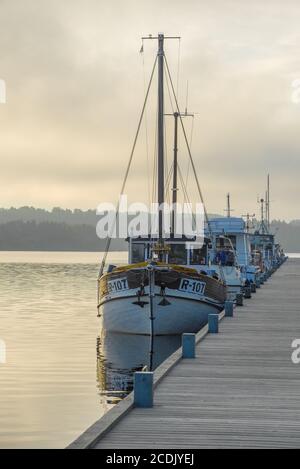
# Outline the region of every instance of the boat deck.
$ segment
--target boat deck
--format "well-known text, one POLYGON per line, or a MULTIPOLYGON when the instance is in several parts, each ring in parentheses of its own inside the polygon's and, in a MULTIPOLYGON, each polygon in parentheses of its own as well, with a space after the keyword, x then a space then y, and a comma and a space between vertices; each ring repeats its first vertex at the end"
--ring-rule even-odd
POLYGON ((256 448, 271 447, 281 448, 300 447, 300 365, 293 364, 291 360, 291 343, 296 338, 300 338, 300 260, 293 259, 286 262, 257 293, 242 307, 236 309, 234 318, 224 318, 220 324, 220 333, 216 335, 208 335, 197 345, 197 357, 192 360, 181 360, 157 386, 154 396, 155 400, 154 407, 150 409, 133 408, 93 447, 118 449, 125 448, 219 448, 242 447, 256 448))

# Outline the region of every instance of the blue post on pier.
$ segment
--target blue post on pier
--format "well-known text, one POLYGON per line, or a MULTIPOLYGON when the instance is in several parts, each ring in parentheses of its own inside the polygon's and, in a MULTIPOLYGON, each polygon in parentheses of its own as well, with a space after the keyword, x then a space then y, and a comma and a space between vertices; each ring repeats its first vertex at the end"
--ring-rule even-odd
POLYGON ((189 333, 184 333, 182 336, 182 358, 195 358, 196 338, 195 334, 189 333))
POLYGON ((219 332, 219 318, 218 314, 209 314, 208 317, 208 329, 209 333, 211 333, 215 334, 219 332))
POLYGON ((236 293, 236 306, 243 306, 243 295, 242 293, 238 293, 237 295, 236 293))
POLYGON ((135 407, 149 408, 153 406, 153 372, 134 372, 134 403, 135 407))
POLYGON ((231 301, 227 300, 225 303, 225 317, 233 317, 233 301, 231 301))

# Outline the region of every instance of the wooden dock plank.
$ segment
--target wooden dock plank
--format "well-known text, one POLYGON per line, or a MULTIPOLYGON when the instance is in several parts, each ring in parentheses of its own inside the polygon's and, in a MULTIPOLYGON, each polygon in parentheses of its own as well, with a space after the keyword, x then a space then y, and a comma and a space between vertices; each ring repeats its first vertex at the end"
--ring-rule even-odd
POLYGON ((244 307, 236 309, 234 318, 224 318, 220 325, 220 333, 216 335, 208 335, 197 347, 197 357, 193 360, 181 360, 160 383, 155 391, 155 403, 152 409, 133 409, 96 444, 95 448, 225 448, 236 447, 259 448, 283 448, 300 447, 300 365, 293 364, 291 360, 291 343, 296 338, 300 338, 300 260, 293 259, 284 264, 244 307))

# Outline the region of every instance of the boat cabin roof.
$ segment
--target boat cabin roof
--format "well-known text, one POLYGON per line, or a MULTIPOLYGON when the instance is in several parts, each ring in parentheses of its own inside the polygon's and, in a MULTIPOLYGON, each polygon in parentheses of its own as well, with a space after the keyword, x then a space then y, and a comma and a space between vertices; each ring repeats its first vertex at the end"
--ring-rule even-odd
POLYGON ((256 243, 273 243, 274 241, 274 235, 272 234, 263 234, 256 232, 252 234, 251 235, 251 242, 256 243))
POLYGON ((244 221, 243 218, 237 217, 221 217, 217 218, 214 218, 209 221, 210 228, 213 234, 221 234, 225 233, 240 234, 244 234, 246 226, 244 221))
POLYGON ((274 235, 268 234, 254 234, 250 236, 251 245, 253 246, 257 246, 264 247, 268 249, 272 249, 274 245, 274 235))
MULTIPOLYGON (((167 244, 184 244, 194 242, 196 241, 196 237, 188 237, 185 236, 181 237, 175 237, 165 238, 164 241, 167 244)), ((149 244, 156 243, 158 242, 158 238, 154 238, 150 236, 146 237, 142 237, 141 236, 137 237, 130 237, 126 238, 126 242, 131 242, 135 244, 137 243, 141 243, 145 244, 145 243, 149 244)), ((208 243, 208 239, 204 238, 204 243, 208 243)))

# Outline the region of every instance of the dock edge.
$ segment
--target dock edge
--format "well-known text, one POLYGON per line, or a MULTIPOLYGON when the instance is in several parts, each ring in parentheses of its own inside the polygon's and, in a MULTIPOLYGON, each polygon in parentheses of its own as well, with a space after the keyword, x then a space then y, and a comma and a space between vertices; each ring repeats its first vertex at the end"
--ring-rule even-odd
MULTIPOLYGON (((74 441, 66 447, 67 450, 72 449, 92 449, 94 445, 116 425, 130 410, 134 408, 133 390, 129 395, 117 404, 83 433, 74 441)), ((154 372, 154 381, 153 385, 155 389, 160 382, 182 358, 182 347, 180 347, 164 361, 159 366, 154 372)), ((196 335, 196 344, 202 341, 208 333, 208 325, 205 325, 196 335)), ((226 316, 224 310, 219 316, 219 322, 226 316)))

